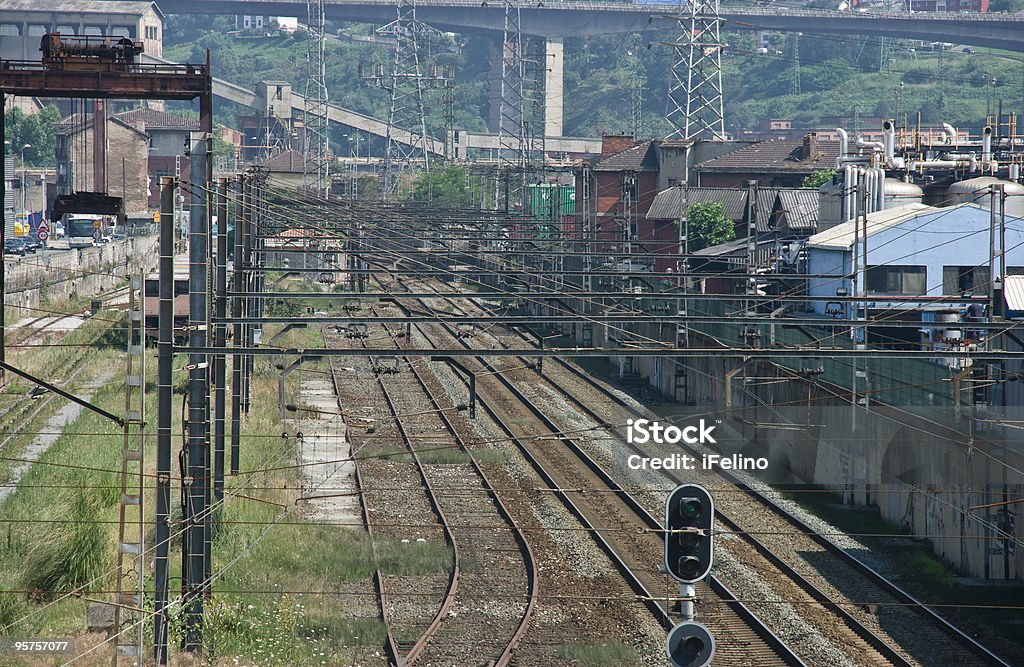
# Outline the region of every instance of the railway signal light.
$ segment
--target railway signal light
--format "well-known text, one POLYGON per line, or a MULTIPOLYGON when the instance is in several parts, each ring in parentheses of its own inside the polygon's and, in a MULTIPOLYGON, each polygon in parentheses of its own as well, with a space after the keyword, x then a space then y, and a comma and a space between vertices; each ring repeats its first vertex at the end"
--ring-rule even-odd
POLYGON ((703 624, 689 621, 677 625, 669 632, 666 643, 666 650, 669 662, 672 667, 702 667, 710 664, 715 652, 715 641, 709 630, 703 624))
POLYGON ((671 492, 666 502, 665 568, 674 578, 682 583, 693 584, 707 576, 713 562, 713 549, 712 532, 714 517, 714 503, 708 491, 699 485, 686 484, 679 486, 671 492))

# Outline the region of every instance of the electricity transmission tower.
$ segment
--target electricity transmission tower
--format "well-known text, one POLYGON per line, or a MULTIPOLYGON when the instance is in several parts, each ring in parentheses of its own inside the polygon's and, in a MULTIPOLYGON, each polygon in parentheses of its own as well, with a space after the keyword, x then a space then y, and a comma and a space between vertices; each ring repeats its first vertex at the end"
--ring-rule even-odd
POLYGON ((719 0, 693 0, 685 14, 683 4, 674 18, 677 23, 677 37, 671 44, 675 53, 669 88, 668 112, 666 118, 673 128, 667 138, 704 139, 725 139, 722 90, 719 0))
POLYGON ((307 0, 307 75, 305 91, 304 118, 305 144, 306 157, 304 161, 303 176, 304 187, 314 191, 320 196, 327 196, 329 189, 328 94, 326 83, 325 42, 325 14, 323 0, 307 0))
POLYGON ((511 0, 505 0, 499 118, 499 157, 505 177, 505 210, 522 204, 527 183, 544 159, 544 85, 546 62, 543 42, 539 43, 540 53, 526 54, 529 44, 522 34, 520 8, 511 0))
POLYGON ((427 131, 424 97, 424 90, 447 86, 452 77, 449 69, 430 68, 430 72, 424 75, 419 47, 432 35, 440 35, 439 31, 417 20, 414 1, 398 0, 396 7, 396 20, 378 29, 376 33, 390 35, 395 39, 390 74, 385 74, 383 65, 375 63, 373 75, 366 77, 388 93, 389 103, 385 158, 381 186, 383 197, 389 200, 397 185, 397 172, 415 158, 421 157, 425 171, 429 174, 431 141, 427 131), (398 130, 408 132, 408 141, 398 142, 396 135, 398 130))

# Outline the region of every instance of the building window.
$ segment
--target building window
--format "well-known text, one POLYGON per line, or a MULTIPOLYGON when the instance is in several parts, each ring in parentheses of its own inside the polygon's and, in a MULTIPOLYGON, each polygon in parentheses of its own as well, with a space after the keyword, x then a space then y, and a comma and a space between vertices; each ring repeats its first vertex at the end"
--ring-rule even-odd
POLYGON ((868 292, 917 295, 926 293, 927 289, 926 272, 926 266, 868 266, 866 278, 866 287, 868 292))
POLYGON ((989 267, 951 266, 943 266, 943 295, 956 295, 971 292, 978 295, 988 295, 990 287, 990 272, 989 267))

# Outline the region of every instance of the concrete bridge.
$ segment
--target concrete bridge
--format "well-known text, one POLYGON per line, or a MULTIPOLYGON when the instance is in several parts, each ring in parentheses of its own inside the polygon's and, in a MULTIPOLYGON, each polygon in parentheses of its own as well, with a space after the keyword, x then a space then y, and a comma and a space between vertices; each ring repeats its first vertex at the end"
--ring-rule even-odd
MULTIPOLYGON (((1024 52, 1024 14, 983 14, 846 12, 781 8, 725 8, 721 11, 727 29, 764 30, 862 36, 867 35, 957 43, 1024 52)), ((673 4, 635 4, 623 2, 587 2, 568 0, 525 0, 520 6, 522 31, 546 41, 545 136, 554 139, 563 136, 563 90, 564 38, 592 35, 637 32, 646 28, 667 29, 674 26, 671 13, 679 8, 673 4)), ((500 91, 493 89, 500 84, 500 38, 504 16, 503 0, 416 0, 417 18, 440 29, 463 33, 486 33, 494 39, 491 62, 491 99, 499 99, 500 91)), ((306 17, 306 0, 156 0, 164 13, 239 14, 306 17)), ((328 20, 384 24, 395 19, 394 0, 324 0, 328 20)), ((492 133, 498 130, 497 108, 492 108, 488 123, 492 133)), ((467 143, 487 143, 490 138, 482 135, 467 143)))
MULTIPOLYGON (((806 32, 820 34, 868 35, 950 42, 1024 52, 1024 14, 977 14, 882 12, 847 12, 782 8, 725 8, 721 12, 727 28, 740 29, 806 32)), ((521 3, 522 30, 533 36, 559 38, 640 31, 653 21, 660 27, 669 27, 671 22, 664 18, 678 7, 672 4, 642 4, 561 0, 527 0, 521 3)), ((503 23, 503 4, 501 0, 416 0, 417 18, 436 27, 454 32, 475 31, 501 31, 503 23)), ((240 14, 306 16, 306 0, 156 0, 164 13, 240 14)), ((395 19, 395 4, 386 0, 324 0, 328 20, 385 23, 395 19)))

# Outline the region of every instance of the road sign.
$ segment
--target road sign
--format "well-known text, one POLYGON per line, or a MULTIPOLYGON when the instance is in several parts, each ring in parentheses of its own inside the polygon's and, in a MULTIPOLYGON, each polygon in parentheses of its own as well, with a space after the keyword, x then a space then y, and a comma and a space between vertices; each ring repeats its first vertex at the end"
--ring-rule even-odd
POLYGON ((97 230, 101 228, 102 224, 101 220, 94 220, 92 223, 93 228, 97 230))
POLYGON ((40 241, 46 241, 48 237, 48 231, 44 229, 37 229, 37 236, 40 241))
POLYGON ((688 584, 693 584, 707 576, 711 568, 713 560, 713 544, 712 535, 714 516, 714 504, 709 492, 700 485, 684 483, 671 492, 666 501, 665 567, 676 580, 688 584))
POLYGON ((700 623, 689 621, 677 625, 669 632, 666 643, 666 650, 670 664, 674 667, 702 667, 710 664, 715 652, 715 641, 709 630, 700 623))
POLYGON ((44 232, 49 233, 49 228, 48 224, 44 221, 40 221, 37 227, 37 231, 40 232, 44 232))

